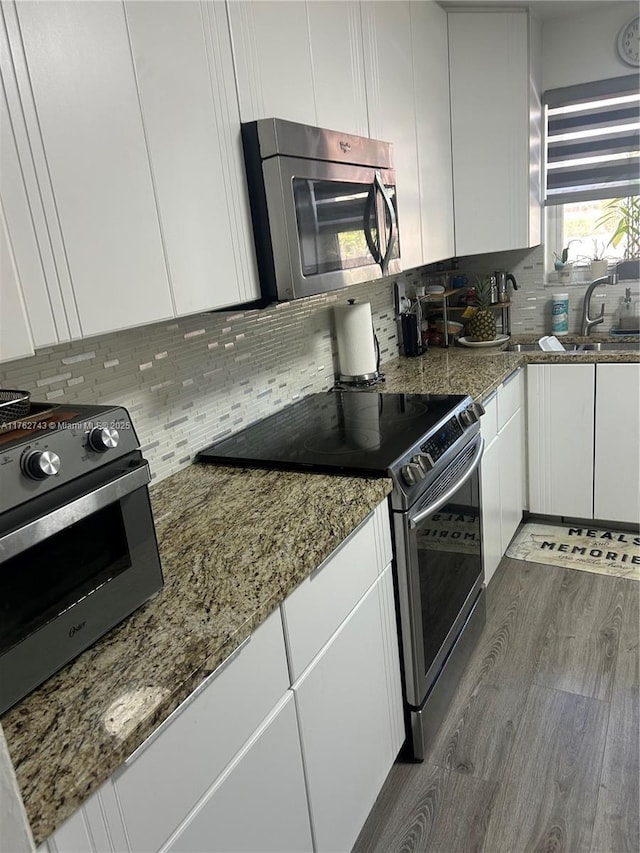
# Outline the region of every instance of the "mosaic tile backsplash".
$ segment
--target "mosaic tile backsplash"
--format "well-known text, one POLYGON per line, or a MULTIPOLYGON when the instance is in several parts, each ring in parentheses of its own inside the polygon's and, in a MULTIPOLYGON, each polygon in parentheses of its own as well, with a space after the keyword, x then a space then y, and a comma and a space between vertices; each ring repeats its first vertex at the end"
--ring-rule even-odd
MULTIPOLYGON (((33 357, 0 365, 0 387, 30 390, 33 399, 57 402, 123 405, 129 410, 156 482, 190 464, 197 450, 307 394, 331 389, 338 364, 332 307, 351 298, 371 303, 373 319, 381 350, 382 365, 399 354, 398 332, 393 303, 393 281, 405 282, 408 293, 430 277, 424 270, 413 270, 394 278, 353 286, 345 290, 261 309, 205 314, 42 349, 33 357)), ((501 269, 513 272, 520 288, 513 296, 512 334, 549 333, 551 294, 559 290, 558 283, 545 282, 543 248, 459 259, 460 271, 472 276, 501 269)), ((616 324, 619 304, 624 295, 624 284, 594 293, 593 312, 605 300, 607 321, 597 329, 606 332, 616 324)), ((578 333, 585 283, 560 287, 570 292, 570 332, 578 333)), ((638 282, 629 282, 634 300, 638 298, 638 282)))
MULTIPOLYGON (((545 276, 544 263, 544 246, 538 246, 532 249, 472 256, 459 259, 460 270, 468 276, 471 284, 475 275, 484 275, 499 270, 511 272, 517 280, 518 290, 512 294, 511 329, 512 335, 551 334, 551 307, 553 294, 559 292, 569 293, 569 334, 579 334, 584 293, 590 280, 589 270, 575 271, 569 281, 560 281, 555 273, 545 276)), ((617 326, 622 302, 626 287, 630 288, 633 301, 640 299, 640 282, 636 280, 620 281, 616 286, 606 286, 596 289, 591 298, 591 317, 599 313, 601 304, 605 304, 605 322, 594 328, 593 333, 606 334, 617 326)))
POLYGON ((401 276, 261 309, 204 314, 42 349, 35 356, 0 365, 0 387, 30 390, 35 401, 122 405, 128 408, 154 479, 159 480, 190 464, 198 449, 310 393, 331 389, 338 366, 332 307, 351 298, 370 302, 383 363, 398 355, 397 322, 394 315, 393 282, 399 279, 411 287, 421 280, 422 273, 414 270, 401 276))

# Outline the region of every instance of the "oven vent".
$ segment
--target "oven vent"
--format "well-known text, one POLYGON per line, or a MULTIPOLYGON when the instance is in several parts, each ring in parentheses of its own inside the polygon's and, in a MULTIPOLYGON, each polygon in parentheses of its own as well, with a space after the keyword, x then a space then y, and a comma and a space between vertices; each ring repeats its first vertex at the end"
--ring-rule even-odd
POLYGON ((464 449, 437 477, 435 481, 423 495, 421 498, 421 506, 425 506, 438 500, 439 497, 447 492, 455 483, 459 481, 471 464, 476 453, 477 449, 477 442, 472 440, 464 449))

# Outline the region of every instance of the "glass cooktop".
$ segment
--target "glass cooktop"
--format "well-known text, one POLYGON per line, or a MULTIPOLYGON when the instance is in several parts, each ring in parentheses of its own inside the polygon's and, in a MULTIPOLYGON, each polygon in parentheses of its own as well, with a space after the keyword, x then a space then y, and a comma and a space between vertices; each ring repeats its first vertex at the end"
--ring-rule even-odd
POLYGON ((393 464, 465 399, 465 395, 415 395, 409 394, 345 391, 334 391, 326 393, 312 394, 232 435, 202 450, 197 457, 197 461, 265 467, 339 472, 370 476, 384 476, 393 464))

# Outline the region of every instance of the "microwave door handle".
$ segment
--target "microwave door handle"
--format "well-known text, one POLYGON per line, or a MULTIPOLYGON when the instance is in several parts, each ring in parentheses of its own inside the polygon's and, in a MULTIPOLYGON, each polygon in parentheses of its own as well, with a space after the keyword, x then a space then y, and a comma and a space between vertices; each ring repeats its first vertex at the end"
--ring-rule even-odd
MULTIPOLYGON (((372 235, 370 225, 372 208, 375 200, 376 188, 375 180, 370 187, 365 206, 364 217, 364 232, 368 248, 377 265, 381 263, 381 257, 379 245, 379 237, 380 231, 378 226, 378 244, 377 246, 372 235)), ((376 224, 378 224, 376 215, 376 224)))
POLYGON ((121 499, 139 488, 147 485, 151 481, 147 462, 138 467, 65 505, 30 522, 0 538, 0 563, 23 552, 32 546, 47 539, 71 525, 121 499))
POLYGON ((381 261, 379 261, 383 275, 388 274, 388 267, 397 239, 397 221, 394 207, 391 199, 387 191, 381 176, 379 172, 376 172, 374 182, 381 195, 387 210, 390 225, 388 242, 384 256, 381 261))

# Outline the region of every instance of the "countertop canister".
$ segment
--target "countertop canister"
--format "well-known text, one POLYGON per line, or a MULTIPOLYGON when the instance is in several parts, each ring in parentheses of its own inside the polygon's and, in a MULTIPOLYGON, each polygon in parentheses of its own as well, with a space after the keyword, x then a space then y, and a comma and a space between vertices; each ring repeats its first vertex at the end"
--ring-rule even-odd
POLYGON ((564 335, 568 334, 568 322, 569 300, 569 294, 565 292, 561 293, 552 293, 552 334, 556 335, 564 335))

